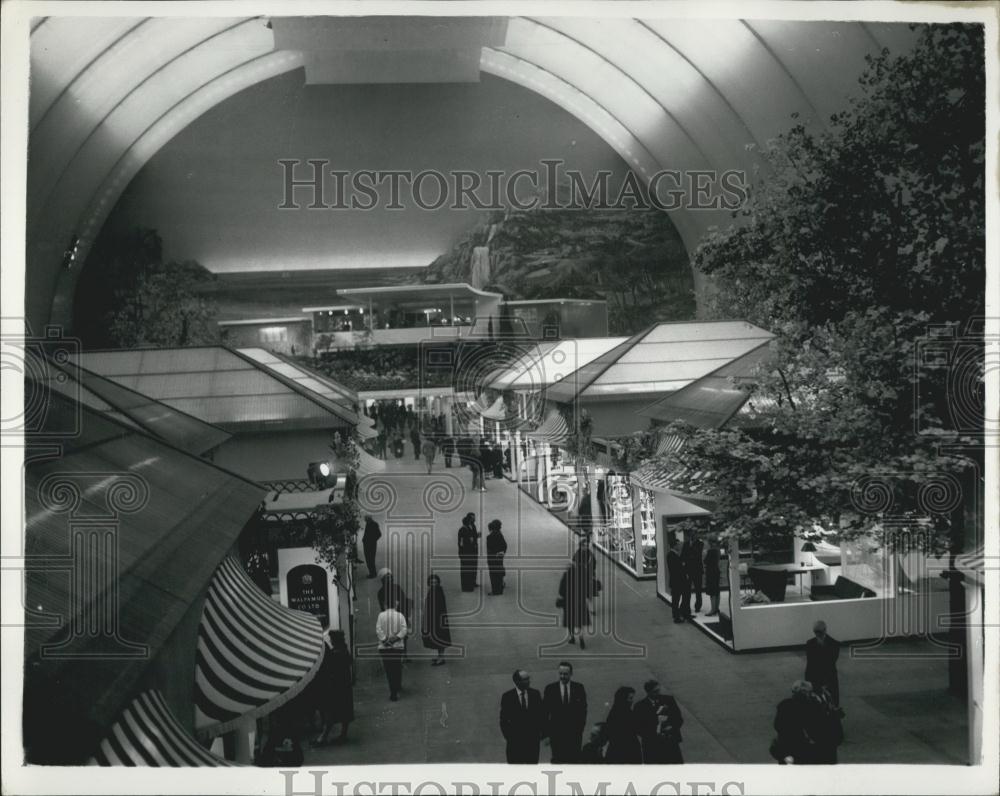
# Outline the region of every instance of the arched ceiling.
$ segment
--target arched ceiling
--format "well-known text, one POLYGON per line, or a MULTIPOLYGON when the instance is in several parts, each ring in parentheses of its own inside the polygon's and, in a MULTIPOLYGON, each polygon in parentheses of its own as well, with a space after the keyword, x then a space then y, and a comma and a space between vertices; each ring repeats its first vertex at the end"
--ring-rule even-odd
MULTIPOLYGON (((487 45, 480 48, 479 70, 517 83, 550 99, 593 129, 645 180, 660 170, 753 170, 761 167, 759 147, 787 128, 794 113, 800 122, 819 127, 833 113, 846 107, 868 56, 886 47, 897 53, 910 49, 917 35, 905 25, 892 23, 517 17, 492 25, 487 45)), ((30 139, 27 196, 27 316, 34 328, 49 322, 69 325, 75 281, 89 247, 119 195, 149 158, 192 120, 240 90, 306 64, 312 53, 277 47, 271 24, 264 18, 86 18, 52 17, 34 21, 31 33, 30 139)), ((709 227, 729 220, 722 211, 673 210, 672 219, 690 251, 709 227)), ((393 57, 382 42, 373 61, 393 57)))

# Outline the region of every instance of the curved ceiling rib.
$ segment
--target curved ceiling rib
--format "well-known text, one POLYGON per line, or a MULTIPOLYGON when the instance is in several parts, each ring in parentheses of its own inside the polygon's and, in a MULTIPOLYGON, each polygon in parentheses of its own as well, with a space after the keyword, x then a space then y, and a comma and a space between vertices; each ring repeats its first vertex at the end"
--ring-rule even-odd
POLYGON ((557 18, 544 21, 607 59, 651 95, 712 165, 719 170, 739 167, 751 171, 756 159, 745 147, 754 140, 735 112, 695 68, 655 33, 638 20, 604 19, 599 29, 587 23, 587 19, 571 18, 557 18))
POLYGON ((742 25, 758 43, 761 49, 768 54, 784 75, 788 84, 793 86, 798 98, 809 111, 808 120, 814 120, 817 124, 825 126, 824 122, 811 100, 795 76, 771 47, 746 20, 741 20, 742 25))
MULTIPOLYGON (((638 139, 601 105, 572 85, 535 65, 504 52, 484 48, 481 63, 481 71, 509 80, 544 96, 578 118, 604 140, 646 181, 661 167, 638 139)), ((686 245, 694 246, 702 230, 694 225, 688 217, 674 213, 672 219, 686 245)))
MULTIPOLYGON (((240 65, 205 84, 176 103, 151 124, 122 155, 102 182, 94 191, 80 216, 79 229, 79 247, 74 260, 83 264, 92 243, 121 192, 145 164, 160 148, 197 118, 226 99, 255 84, 303 66, 302 52, 280 51, 266 54, 240 65)), ((53 304, 53 322, 68 323, 71 318, 72 306, 69 300, 81 269, 71 268, 60 271, 60 284, 56 300, 53 304)))
MULTIPOLYGON (((530 22, 552 31, 558 35, 564 37, 606 63, 618 73, 619 78, 633 83, 657 105, 662 113, 680 132, 694 150, 698 152, 707 164, 712 164, 712 159, 670 109, 641 81, 631 72, 621 67, 614 56, 607 53, 600 44, 609 38, 602 34, 597 41, 588 41, 585 31, 572 32, 566 29, 565 20, 557 19, 548 21, 536 18, 526 18, 530 22)), ((621 45, 621 39, 615 39, 621 45)))
MULTIPOLYGON (((897 23, 799 22, 782 20, 588 19, 542 17, 509 19, 505 45, 482 49, 481 70, 517 83, 546 97, 593 129, 646 181, 659 169, 768 169, 758 154, 765 143, 789 128, 795 113, 802 123, 819 126, 856 94, 865 56, 887 46, 897 52, 909 50, 919 33, 897 23)), ((241 89, 301 65, 301 52, 275 52, 273 35, 261 19, 201 18, 50 17, 32 21, 31 35, 30 158, 28 180, 28 317, 39 326, 52 317, 68 319, 69 290, 79 268, 64 269, 64 248, 71 239, 81 239, 77 260, 130 180, 152 154, 193 119, 241 89)), ((712 211, 676 211, 671 216, 690 251, 709 224, 723 220, 712 211)))
POLYGON ((31 70, 31 84, 29 98, 29 125, 32 130, 43 117, 49 108, 88 67, 94 60, 147 21, 145 18, 69 18, 49 17, 32 29, 30 54, 31 70))
POLYGON ((240 25, 248 24, 246 20, 214 18, 206 20, 174 20, 154 19, 132 29, 126 40, 120 40, 91 62, 84 73, 72 82, 51 107, 32 134, 33 153, 31 187, 26 200, 29 222, 48 200, 60 177, 96 130, 110 122, 109 118, 150 78, 196 48, 203 46, 240 25), (144 56, 134 69, 121 70, 121 60, 140 48, 144 56))

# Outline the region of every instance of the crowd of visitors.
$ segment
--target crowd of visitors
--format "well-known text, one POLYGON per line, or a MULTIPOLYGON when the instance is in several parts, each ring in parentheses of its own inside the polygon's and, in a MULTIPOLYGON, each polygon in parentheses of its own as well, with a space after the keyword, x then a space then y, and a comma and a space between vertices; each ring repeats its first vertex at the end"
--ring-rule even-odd
POLYGON ((587 693, 583 684, 573 681, 573 664, 567 660, 558 664, 558 679, 546 686, 543 694, 532 687, 528 670, 518 669, 513 674, 514 688, 504 693, 500 701, 500 729, 506 741, 507 763, 538 764, 542 741, 548 739, 552 763, 621 764, 673 764, 684 763, 680 748, 683 717, 675 697, 662 693, 659 682, 649 679, 644 685, 645 697, 633 705, 635 689, 629 686, 619 687, 615 692, 612 705, 604 720, 593 725, 587 743, 582 742, 588 714, 587 693))

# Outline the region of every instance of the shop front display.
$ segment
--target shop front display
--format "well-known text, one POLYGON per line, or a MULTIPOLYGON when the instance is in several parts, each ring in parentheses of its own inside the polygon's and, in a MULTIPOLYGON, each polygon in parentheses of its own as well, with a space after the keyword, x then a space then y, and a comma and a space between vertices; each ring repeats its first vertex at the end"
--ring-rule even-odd
POLYGON ((627 475, 610 475, 605 478, 603 492, 607 510, 606 521, 597 525, 594 541, 595 547, 636 577, 641 578, 654 577, 656 572, 655 509, 652 494, 640 487, 634 486, 627 475))

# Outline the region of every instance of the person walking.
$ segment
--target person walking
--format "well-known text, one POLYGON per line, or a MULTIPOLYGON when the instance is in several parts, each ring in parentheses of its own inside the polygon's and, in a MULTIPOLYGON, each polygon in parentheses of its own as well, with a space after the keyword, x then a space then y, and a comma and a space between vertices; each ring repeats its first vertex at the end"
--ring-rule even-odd
POLYGON ((808 682, 800 680, 792 684, 792 696, 779 703, 773 725, 777 735, 771 744, 770 753, 781 765, 802 764, 811 764, 815 762, 816 754, 816 741, 814 737, 816 730, 818 709, 811 696, 812 688, 808 682))
POLYGON ((556 606, 563 608, 563 626, 567 629, 569 637, 568 642, 574 645, 577 632, 580 639, 580 648, 585 650, 586 644, 583 632, 590 629, 591 613, 589 601, 594 595, 594 579, 591 573, 585 571, 575 564, 571 564, 561 578, 556 606))
POLYGON ((495 519, 488 524, 488 534, 486 538, 486 546, 487 562, 491 586, 490 596, 503 595, 505 573, 504 558, 508 549, 508 545, 501 531, 502 524, 499 519, 495 519))
POLYGON ((423 644, 425 648, 437 651, 437 657, 431 661, 431 666, 439 666, 445 664, 444 653, 445 649, 451 645, 451 638, 445 596, 439 575, 433 574, 428 577, 427 584, 428 588, 424 604, 421 631, 423 644))
POLYGON ((451 468, 454 449, 454 442, 453 438, 449 436, 445 436, 442 441, 442 450, 445 468, 451 468))
POLYGON ((393 597, 383 611, 378 615, 376 623, 376 635, 378 639, 378 649, 386 675, 389 688, 391 701, 398 701, 402 683, 402 663, 405 650, 404 641, 408 634, 408 625, 403 615, 398 597, 393 597))
POLYGON ((508 763, 538 764, 541 738, 547 737, 547 732, 542 697, 539 691, 530 687, 530 676, 528 671, 519 668, 513 674, 514 688, 504 693, 501 698, 499 723, 502 734, 506 741, 506 758, 508 763))
POLYGON ((433 439, 429 436, 425 436, 421 446, 421 450, 427 466, 427 473, 431 474, 437 448, 433 439))
POLYGON ((595 554, 593 552, 589 534, 580 535, 578 548, 574 553, 571 561, 583 572, 585 577, 592 579, 596 578, 597 563, 595 554))
POLYGON ((460 561, 460 574, 461 588, 463 592, 470 592, 475 590, 478 569, 479 547, 479 532, 475 529, 474 516, 470 513, 463 518, 463 523, 458 532, 458 553, 460 561))
POLYGON ((671 594, 671 607, 674 623, 683 623, 685 619, 685 608, 688 604, 689 585, 682 555, 682 547, 679 539, 676 538, 667 555, 667 564, 669 583, 669 587, 671 594))
POLYGON ((688 619, 692 614, 690 602, 693 594, 695 601, 693 612, 698 614, 702 608, 702 599, 703 577, 704 568, 703 564, 704 544, 696 532, 692 532, 690 538, 686 539, 682 549, 685 569, 689 582, 689 590, 685 604, 685 615, 688 619))
POLYGON ((362 538, 363 551, 369 579, 376 577, 376 557, 378 541, 382 536, 379 524, 374 520, 372 516, 365 514, 365 525, 362 538))
POLYGON ((642 744, 642 762, 646 764, 679 764, 684 762, 679 745, 682 740, 680 729, 683 723, 683 717, 675 698, 661 693, 660 684, 655 680, 649 680, 644 684, 645 698, 636 703, 633 709, 637 731, 642 744))
POLYGON ((828 690, 835 706, 840 706, 839 681, 837 667, 837 661, 839 657, 839 642, 827 634, 827 628, 825 622, 821 620, 815 623, 813 629, 814 636, 806 642, 806 661, 805 680, 811 684, 814 690, 824 688, 828 690))
POLYGON ((334 726, 340 724, 341 730, 337 741, 344 742, 347 738, 349 726, 354 717, 353 690, 353 659, 347 647, 344 631, 340 630, 327 630, 324 634, 324 656, 315 679, 318 685, 317 701, 322 718, 322 730, 313 743, 319 745, 331 742, 330 735, 334 726))
POLYGON ((709 541, 709 545, 705 554, 704 567, 704 582, 705 594, 710 598, 710 609, 706 616, 718 616, 719 612, 720 590, 720 557, 719 540, 713 536, 709 541))
POLYGON ((615 692, 613 704, 605 721, 605 728, 608 739, 605 762, 611 764, 633 764, 642 762, 642 751, 632 707, 635 689, 623 685, 615 692))
POLYGON ((582 683, 572 682, 573 666, 569 661, 561 661, 558 666, 558 680, 546 686, 543 693, 543 702, 551 750, 551 763, 578 763, 580 757, 583 731, 586 724, 587 710, 587 700, 586 691, 582 683))
POLYGON ((411 442, 413 446, 415 460, 419 461, 421 454, 421 437, 416 423, 415 422, 411 425, 409 434, 411 442))

